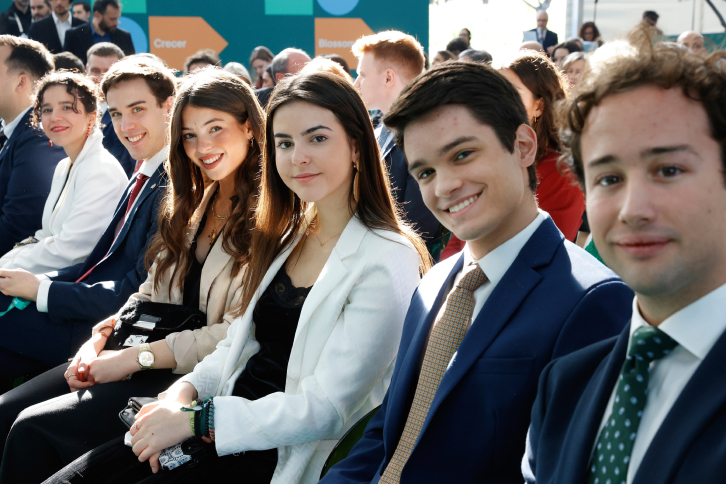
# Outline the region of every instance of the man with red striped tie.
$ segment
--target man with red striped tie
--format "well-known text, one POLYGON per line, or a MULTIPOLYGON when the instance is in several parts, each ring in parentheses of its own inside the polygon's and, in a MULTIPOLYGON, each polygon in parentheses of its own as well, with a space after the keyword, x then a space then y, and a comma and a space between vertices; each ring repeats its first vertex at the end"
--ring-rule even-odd
MULTIPOLYGON (((101 83, 116 134, 134 159, 143 160, 138 172, 131 180, 123 198, 119 201, 114 217, 89 257, 82 263, 40 276, 21 270, 3 271, 0 281, 0 313, 7 309, 15 297, 33 301, 24 310, 13 309, 0 318, 0 373, 4 379, 0 384, 10 384, 9 378, 37 373, 66 362, 87 338, 93 325, 117 312, 130 295, 135 292, 147 276, 144 257, 148 243, 157 231, 157 208, 162 192, 164 173, 163 163, 168 154, 166 134, 176 89, 175 79, 172 73, 159 62, 147 57, 130 57, 114 64, 101 83)), ((43 395, 41 402, 56 395, 43 395)), ((48 388, 51 393, 59 390, 48 388)))

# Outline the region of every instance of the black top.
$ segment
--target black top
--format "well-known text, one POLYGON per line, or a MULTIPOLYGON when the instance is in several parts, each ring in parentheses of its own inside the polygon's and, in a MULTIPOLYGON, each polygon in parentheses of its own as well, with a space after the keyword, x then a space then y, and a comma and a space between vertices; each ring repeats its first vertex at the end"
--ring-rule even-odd
POLYGON ((196 256, 197 240, 205 225, 207 216, 205 214, 200 222, 198 230, 190 247, 191 268, 185 279, 183 287, 183 306, 191 309, 198 310, 199 308, 200 293, 201 275, 204 263, 211 249, 220 237, 218 237, 210 247, 209 252, 205 256, 205 260, 200 263, 196 256))
POLYGON ((255 337, 260 345, 260 351, 250 358, 245 368, 235 383, 232 395, 245 398, 249 400, 255 400, 275 392, 284 392, 288 362, 303 305, 312 287, 304 288, 294 287, 283 265, 259 300, 253 312, 253 320, 255 324, 255 337))

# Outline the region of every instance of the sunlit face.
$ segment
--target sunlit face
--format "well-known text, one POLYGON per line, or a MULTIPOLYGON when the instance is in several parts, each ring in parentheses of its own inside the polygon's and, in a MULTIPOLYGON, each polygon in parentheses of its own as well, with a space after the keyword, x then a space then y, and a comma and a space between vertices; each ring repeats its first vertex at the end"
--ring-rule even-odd
POLYGON ((71 0, 50 0, 51 7, 57 16, 62 17, 69 12, 70 8, 71 0))
POLYGON ((365 52, 359 59, 357 70, 357 77, 355 81, 354 86, 359 92, 368 109, 386 111, 391 107, 386 98, 386 70, 380 61, 375 58, 373 53, 365 52))
POLYGON ((74 17, 84 21, 88 21, 90 17, 91 12, 86 12, 82 5, 78 4, 74 4, 72 8, 72 13, 74 17))
POLYGON ((543 101, 540 99, 536 99, 531 91, 524 85, 519 77, 513 70, 505 68, 500 71, 507 80, 509 80, 518 92, 526 109, 529 122, 532 124, 537 117, 541 116, 543 107, 543 101))
POLYGON ((554 63, 559 67, 561 67, 562 63, 564 60, 570 53, 566 48, 559 48, 554 51, 552 57, 554 63))
POLYGON ((45 0, 30 0, 30 6, 31 14, 34 21, 36 21, 46 17, 51 14, 50 8, 46 5, 45 0))
POLYGON ((265 70, 262 75, 262 88, 274 87, 274 83, 270 75, 269 71, 265 70))
POLYGON ((182 137, 184 149, 190 160, 202 169, 205 174, 212 180, 222 180, 233 175, 247 156, 253 134, 251 130, 249 120, 242 124, 237 121, 231 114, 209 108, 187 105, 182 112, 182 137))
POLYGON ((547 26, 548 22, 548 14, 545 12, 540 12, 537 16, 537 27, 543 30, 545 30, 547 26))
POLYGON ((173 97, 168 98, 160 107, 144 78, 137 78, 117 83, 109 89, 106 98, 108 105, 108 111, 111 117, 115 132, 134 160, 147 160, 160 151, 166 143, 166 136, 169 115, 173 102, 173 97))
POLYGON ((262 59, 256 59, 252 62, 252 66, 255 71, 257 76, 261 77, 266 68, 271 64, 271 61, 267 61, 262 59))
POLYGON ((113 64, 119 61, 118 57, 114 56, 99 56, 94 54, 88 57, 86 68, 87 76, 91 78, 97 85, 100 83, 104 76, 113 64))
POLYGON ((54 144, 63 147, 71 147, 78 144, 82 146, 86 139, 89 126, 93 124, 96 116, 96 112, 86 113, 82 103, 78 100, 75 107, 78 112, 74 111, 74 96, 68 93, 66 86, 54 85, 47 88, 43 94, 41 105, 41 120, 44 132, 54 144))
POLYGON ((536 149, 536 137, 532 129, 525 125, 518 127, 514 152, 510 153, 501 143, 493 128, 480 122, 463 105, 451 105, 438 108, 422 118, 416 120, 406 127, 404 148, 411 175, 419 184, 424 203, 440 222, 462 240, 491 249, 511 237, 510 226, 517 225, 518 215, 532 196, 528 183, 527 167, 533 163, 536 149))
POLYGON ((590 42, 594 41, 595 33, 594 35, 594 30, 592 27, 588 27, 583 30, 583 40, 590 42))
POLYGON ((683 38, 679 38, 678 42, 685 46, 695 54, 704 57, 709 53, 705 47, 704 39, 699 33, 692 32, 683 38))
POLYGON ((720 146, 712 137, 707 113, 701 104, 687 99, 679 88, 664 90, 651 85, 627 92, 606 97, 588 116, 582 136, 581 145, 585 176, 588 218, 595 243, 604 260, 636 293, 654 297, 669 297, 674 294, 694 293, 726 274, 726 216, 726 192, 720 146))
POLYGON ((586 64, 584 59, 579 59, 570 63, 565 72, 566 75, 569 80, 571 86, 575 86, 578 84, 582 77, 586 64))
POLYGON ((333 112, 310 103, 296 100, 277 109, 272 120, 274 137, 276 164, 277 170, 284 183, 303 201, 317 203, 332 202, 348 204, 354 171, 354 164, 359 160, 359 150, 348 137, 343 127, 333 112))

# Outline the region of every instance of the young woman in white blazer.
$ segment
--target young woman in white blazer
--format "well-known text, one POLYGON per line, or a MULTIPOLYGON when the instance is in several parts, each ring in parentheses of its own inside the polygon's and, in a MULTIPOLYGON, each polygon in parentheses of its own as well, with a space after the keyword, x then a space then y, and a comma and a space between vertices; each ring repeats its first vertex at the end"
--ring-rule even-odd
POLYGON ((281 82, 270 99, 260 196, 238 317, 216 350, 161 396, 161 403, 145 406, 131 430, 133 453, 119 441, 111 442, 80 458, 46 482, 103 482, 108 473, 129 482, 196 482, 210 479, 219 482, 271 483, 316 483, 325 460, 338 439, 359 418, 381 403, 388 387, 409 301, 430 260, 423 241, 399 218, 366 108, 355 89, 341 77, 322 72, 301 75, 281 82), (160 451, 195 435, 207 442, 196 464, 158 473, 160 451), (203 408, 210 417, 203 421, 193 409, 203 408), (205 401, 190 407, 191 401, 198 398, 205 401))
MULTIPOLYGON (((120 351, 101 351, 113 326, 112 317, 98 324, 91 339, 83 346, 71 363, 59 366, 9 392, 0 399, 0 422, 11 421, 26 407, 6 436, 0 433, 0 441, 5 442, 5 452, 18 458, 3 460, 0 470, 0 481, 22 474, 27 482, 40 482, 83 453, 117 436, 121 429, 117 414, 130 397, 159 394, 213 351, 218 343, 226 337, 227 329, 236 316, 240 290, 254 222, 254 200, 259 188, 260 157, 264 135, 264 115, 251 88, 235 76, 221 70, 204 70, 184 78, 174 105, 174 79, 169 77, 164 93, 172 93, 161 103, 139 74, 138 64, 126 68, 122 61, 114 65, 104 80, 118 82, 114 95, 116 100, 123 89, 130 89, 129 101, 142 99, 142 108, 151 111, 141 119, 155 118, 157 126, 147 123, 144 129, 152 140, 167 130, 162 109, 171 115, 171 145, 166 166, 169 178, 166 195, 159 209, 159 234, 147 251, 147 260, 154 260, 147 279, 129 300, 127 306, 139 300, 181 305, 206 313, 207 325, 199 329, 172 333, 164 339, 150 343, 149 349, 154 356, 153 369, 144 370, 138 361, 141 347, 130 347, 120 351), (28 467, 25 456, 43 463, 28 467)), ((152 77, 166 75, 149 67, 145 72, 152 77)))
POLYGON ((129 181, 119 163, 102 145, 103 135, 97 125, 97 91, 92 81, 81 74, 62 72, 49 74, 39 81, 38 92, 33 108, 33 123, 40 126, 52 143, 63 147, 68 157, 60 161, 55 170, 49 195, 46 201, 42 217, 42 228, 19 243, 16 247, 0 257, 0 269, 20 269, 36 274, 52 271, 83 262, 93 249, 113 217, 114 210, 129 181))

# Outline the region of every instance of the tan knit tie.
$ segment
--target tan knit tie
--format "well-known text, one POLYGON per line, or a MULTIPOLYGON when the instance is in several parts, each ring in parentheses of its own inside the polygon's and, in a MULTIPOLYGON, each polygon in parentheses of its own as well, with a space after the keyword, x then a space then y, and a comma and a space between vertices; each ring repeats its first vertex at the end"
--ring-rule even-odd
POLYGON ((467 272, 455 289, 448 297, 443 315, 435 322, 425 354, 412 405, 398 445, 380 481, 381 484, 399 484, 402 470, 410 456, 421 430, 431 404, 450 361, 466 334, 474 305, 473 292, 488 279, 477 263, 467 267, 467 272))

